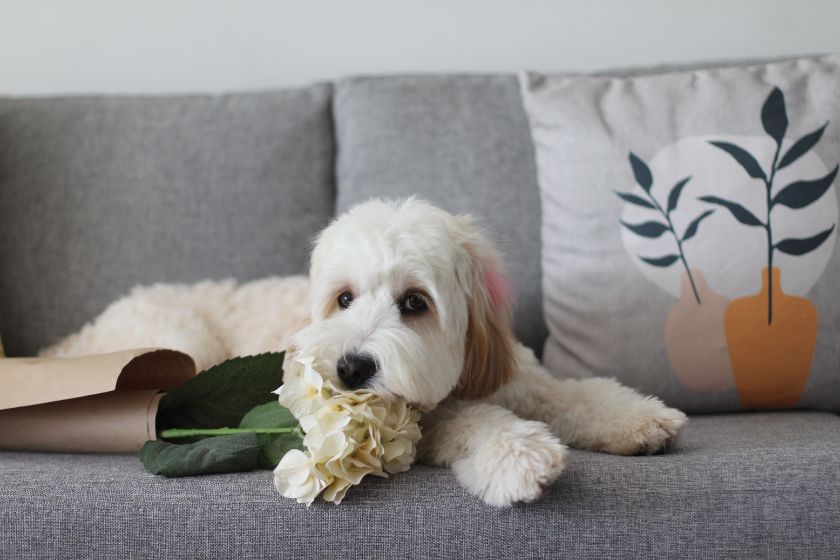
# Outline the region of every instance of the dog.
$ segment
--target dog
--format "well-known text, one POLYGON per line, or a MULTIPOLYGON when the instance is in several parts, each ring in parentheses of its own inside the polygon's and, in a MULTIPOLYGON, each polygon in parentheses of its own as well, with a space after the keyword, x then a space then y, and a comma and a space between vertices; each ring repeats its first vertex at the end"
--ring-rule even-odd
POLYGON ((675 436, 686 421, 684 413, 606 378, 560 379, 545 372, 531 350, 518 343, 512 332, 510 291, 505 280, 501 256, 470 216, 452 215, 416 197, 398 201, 372 200, 355 206, 321 232, 314 247, 309 277, 270 278, 239 285, 233 281, 207 281, 192 285, 158 285, 136 288, 75 334, 42 353, 51 356, 73 356, 149 346, 179 349, 193 356, 202 369, 230 357, 288 348, 287 356, 316 355, 329 365, 327 377, 339 386, 352 389, 367 388, 387 398, 402 398, 424 412, 418 461, 452 468, 461 485, 488 504, 501 507, 538 499, 566 467, 569 447, 625 455, 657 453, 675 436))

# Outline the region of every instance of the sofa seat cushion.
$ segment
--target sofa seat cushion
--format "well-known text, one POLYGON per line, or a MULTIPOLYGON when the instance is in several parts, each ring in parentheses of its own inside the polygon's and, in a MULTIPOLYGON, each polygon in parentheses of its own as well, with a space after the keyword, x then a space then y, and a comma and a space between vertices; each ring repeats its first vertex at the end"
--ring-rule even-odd
POLYGON ((619 457, 589 452, 573 451, 568 470, 542 500, 505 509, 490 508, 464 492, 449 470, 420 466, 389 480, 370 479, 351 491, 340 506, 318 502, 308 508, 277 496, 268 471, 167 480, 148 474, 134 456, 0 453, 0 557, 17 559, 155 557, 230 558, 535 558, 768 558, 835 558, 840 542, 837 520, 840 516, 840 417, 828 413, 794 412, 693 417, 669 454, 643 457, 619 457))
POLYGON ((333 162, 334 158, 330 84, 323 84, 301 89, 222 95, 133 97, 0 98, 0 315, 8 355, 28 355, 72 332, 136 284, 159 282, 192 282, 207 278, 237 277, 244 280, 277 274, 296 274, 306 272, 312 237, 331 219, 334 208, 333 162))

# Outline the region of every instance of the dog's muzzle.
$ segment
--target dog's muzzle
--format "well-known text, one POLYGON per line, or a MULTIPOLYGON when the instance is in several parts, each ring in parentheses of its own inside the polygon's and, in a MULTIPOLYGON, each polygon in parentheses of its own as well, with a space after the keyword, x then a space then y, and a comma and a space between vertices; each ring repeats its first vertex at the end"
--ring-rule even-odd
POLYGON ((367 381, 377 372, 377 365, 372 357, 364 355, 350 355, 348 356, 342 356, 337 363, 337 373, 339 378, 348 389, 354 390, 364 386, 367 381))

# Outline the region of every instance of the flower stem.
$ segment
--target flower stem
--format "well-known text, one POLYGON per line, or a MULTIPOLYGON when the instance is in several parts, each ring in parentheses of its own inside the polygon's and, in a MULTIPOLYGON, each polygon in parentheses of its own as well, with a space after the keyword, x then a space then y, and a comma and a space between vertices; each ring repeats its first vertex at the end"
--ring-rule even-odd
POLYGON ((175 428, 163 430, 158 434, 161 439, 171 439, 197 437, 225 435, 244 433, 267 434, 287 434, 296 433, 302 436, 303 434, 299 427, 281 428, 226 428, 198 429, 185 429, 175 428))

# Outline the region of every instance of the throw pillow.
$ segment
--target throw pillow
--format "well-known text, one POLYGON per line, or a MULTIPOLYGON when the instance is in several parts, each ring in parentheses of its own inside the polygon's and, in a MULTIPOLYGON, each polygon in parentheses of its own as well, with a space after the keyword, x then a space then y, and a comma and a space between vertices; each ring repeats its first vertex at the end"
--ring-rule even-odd
POLYGON ((611 376, 689 412, 715 412, 745 409, 806 408, 840 410, 840 254, 837 250, 838 205, 835 184, 840 158, 840 56, 831 55, 757 65, 624 78, 523 74, 520 81, 535 147, 543 211, 542 250, 544 309, 550 334, 543 357, 547 368, 562 376, 611 376))

